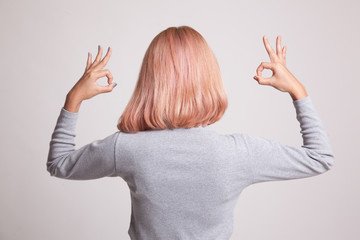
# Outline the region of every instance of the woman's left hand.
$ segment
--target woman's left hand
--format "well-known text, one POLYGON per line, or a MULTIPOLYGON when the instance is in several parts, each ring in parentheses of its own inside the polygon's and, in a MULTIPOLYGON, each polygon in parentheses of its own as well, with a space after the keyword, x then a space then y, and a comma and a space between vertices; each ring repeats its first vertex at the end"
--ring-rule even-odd
POLYGON ((82 101, 93 97, 101 93, 111 92, 117 84, 113 81, 113 77, 111 73, 108 69, 103 69, 109 60, 111 55, 112 50, 109 46, 107 54, 101 61, 102 53, 102 48, 99 44, 98 53, 93 63, 92 60, 91 53, 88 54, 87 64, 83 76, 79 80, 69 92, 66 97, 66 101, 64 107, 64 109, 70 112, 78 112, 82 101), (97 82, 98 79, 105 76, 106 76, 108 80, 108 85, 104 86, 99 85, 97 82))

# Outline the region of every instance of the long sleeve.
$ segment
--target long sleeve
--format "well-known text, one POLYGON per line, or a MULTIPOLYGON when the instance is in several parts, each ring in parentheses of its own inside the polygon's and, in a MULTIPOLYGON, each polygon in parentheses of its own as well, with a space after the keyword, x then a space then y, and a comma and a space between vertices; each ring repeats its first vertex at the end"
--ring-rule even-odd
POLYGON ((253 178, 250 184, 261 182, 279 180, 284 180, 304 178, 320 174, 330 170, 334 163, 334 157, 326 131, 312 102, 310 95, 302 99, 293 101, 296 112, 296 117, 300 124, 303 143, 301 147, 282 144, 276 141, 248 134, 240 134, 235 137, 240 137, 248 155, 247 160, 251 170, 253 178))
POLYGON ((76 150, 75 149, 75 129, 79 113, 72 113, 62 108, 55 127, 50 143, 50 147, 46 167, 51 176, 68 179, 81 180, 96 179, 96 178, 117 176, 115 161, 115 147, 119 131, 101 140, 94 141, 76 150))

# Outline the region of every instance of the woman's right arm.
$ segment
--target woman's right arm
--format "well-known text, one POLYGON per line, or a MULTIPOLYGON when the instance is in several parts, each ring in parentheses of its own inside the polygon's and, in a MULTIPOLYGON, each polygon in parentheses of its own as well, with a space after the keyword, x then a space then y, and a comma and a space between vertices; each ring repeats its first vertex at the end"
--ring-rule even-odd
POLYGON ((286 47, 281 48, 280 40, 281 36, 277 37, 276 47, 277 53, 272 49, 265 35, 263 39, 265 47, 270 57, 271 62, 262 62, 256 70, 257 74, 254 78, 259 84, 271 86, 283 92, 288 92, 293 100, 293 104, 296 111, 296 117, 300 124, 303 143, 302 147, 285 145, 273 140, 243 133, 234 135, 246 150, 248 154, 248 161, 252 174, 252 183, 268 181, 293 179, 309 177, 323 173, 331 169, 334 163, 334 155, 326 132, 323 124, 313 104, 312 99, 308 95, 304 87, 286 67, 286 47), (261 74, 264 68, 272 70, 273 74, 270 78, 263 78, 261 74))
POLYGON ((331 169, 334 164, 334 156, 326 131, 312 102, 310 95, 292 102, 296 110, 296 117, 300 124, 301 131, 303 142, 303 146, 289 146, 276 141, 265 138, 242 133, 235 135, 244 146, 248 154, 247 163, 251 170, 252 176, 251 184, 261 182, 279 180, 285 180, 303 178, 314 176, 325 172, 331 169))

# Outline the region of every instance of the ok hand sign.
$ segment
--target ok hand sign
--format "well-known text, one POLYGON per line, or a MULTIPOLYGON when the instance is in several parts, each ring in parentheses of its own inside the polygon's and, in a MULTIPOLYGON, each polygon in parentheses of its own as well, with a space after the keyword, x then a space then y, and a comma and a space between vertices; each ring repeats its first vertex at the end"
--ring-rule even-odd
POLYGON ((80 105, 83 100, 89 99, 101 93, 111 92, 117 84, 113 81, 113 77, 111 73, 108 69, 103 69, 106 65, 110 58, 112 50, 109 46, 107 53, 101 61, 102 53, 102 48, 99 44, 98 49, 98 53, 93 63, 91 53, 89 53, 86 66, 85 71, 83 75, 68 93, 66 98, 65 107, 64 105, 65 110, 72 112, 78 112, 80 105), (98 78, 106 76, 108 80, 108 86, 102 86, 97 83, 98 78))
POLYGON ((281 47, 281 36, 279 35, 276 40, 276 54, 270 45, 265 34, 263 40, 267 53, 268 52, 271 62, 261 62, 256 71, 257 75, 253 77, 259 84, 272 86, 277 89, 283 92, 288 92, 292 97, 295 100, 308 96, 304 87, 286 67, 286 46, 281 47), (265 69, 270 69, 274 74, 269 78, 262 78, 262 71, 265 69))

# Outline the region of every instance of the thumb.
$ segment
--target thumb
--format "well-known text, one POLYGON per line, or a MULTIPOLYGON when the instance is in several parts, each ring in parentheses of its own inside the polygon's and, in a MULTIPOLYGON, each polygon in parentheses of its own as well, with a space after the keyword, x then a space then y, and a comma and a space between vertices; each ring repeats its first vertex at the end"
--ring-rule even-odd
POLYGON ((264 78, 260 76, 254 76, 253 78, 261 85, 272 85, 272 78, 264 78))
POLYGON ((274 72, 274 70, 275 66, 273 62, 261 62, 261 63, 258 67, 256 71, 257 76, 254 76, 254 79, 258 81, 259 84, 264 85, 271 85, 273 78, 266 78, 262 77, 262 71, 265 69, 269 69, 274 72))
POLYGON ((100 88, 100 92, 103 93, 111 92, 117 85, 117 84, 116 82, 112 82, 112 83, 106 86, 99 86, 100 88))

